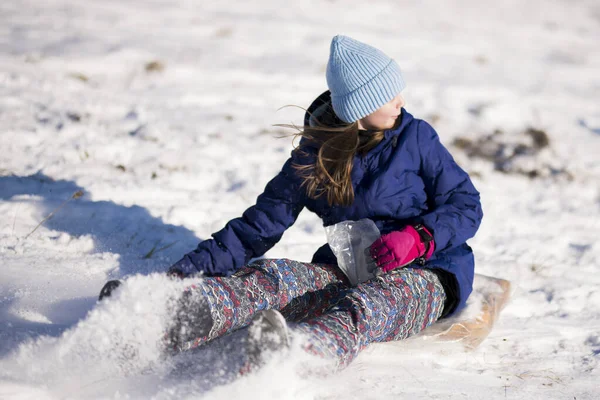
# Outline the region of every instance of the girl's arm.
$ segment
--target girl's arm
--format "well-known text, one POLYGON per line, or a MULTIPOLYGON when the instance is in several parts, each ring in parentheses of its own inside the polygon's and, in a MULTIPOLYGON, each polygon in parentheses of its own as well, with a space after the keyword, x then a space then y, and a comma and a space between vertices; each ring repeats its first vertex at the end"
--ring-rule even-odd
POLYGON ((435 130, 426 121, 419 121, 417 132, 417 140, 421 156, 421 172, 428 198, 430 212, 420 217, 420 222, 432 231, 435 243, 435 252, 447 250, 462 244, 475 235, 483 215, 478 191, 474 187, 468 174, 456 163, 451 155, 441 142, 435 130))
POLYGON ((213 238, 201 242, 195 250, 187 254, 170 268, 170 272, 180 272, 185 276, 199 272, 203 272, 210 276, 227 276, 248 263, 250 259, 261 256, 280 240, 285 230, 295 222, 303 207, 303 197, 299 179, 291 166, 293 162, 291 157, 283 167, 281 172, 267 184, 265 190, 257 199, 256 204, 245 211, 242 216, 229 221, 223 229, 213 234, 213 238))

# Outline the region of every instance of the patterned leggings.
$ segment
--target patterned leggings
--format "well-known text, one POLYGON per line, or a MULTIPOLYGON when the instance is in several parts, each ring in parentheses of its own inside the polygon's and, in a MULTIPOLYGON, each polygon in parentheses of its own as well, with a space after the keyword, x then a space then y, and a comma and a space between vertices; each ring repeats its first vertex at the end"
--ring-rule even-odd
MULTIPOLYGON (((271 308, 278 309, 289 322, 290 330, 302 333, 308 338, 307 350, 312 353, 335 359, 339 367, 345 367, 370 343, 403 339, 415 334, 436 321, 441 314, 446 297, 444 290, 436 274, 426 269, 403 268, 351 288, 339 268, 333 265, 305 263, 286 259, 261 259, 250 264, 229 277, 208 277, 189 289, 191 293, 202 300, 206 312, 210 312, 212 327, 197 338, 186 343, 182 348, 189 349, 248 325, 258 311, 271 308)), ((188 308, 189 312, 199 312, 198 308, 188 308)))

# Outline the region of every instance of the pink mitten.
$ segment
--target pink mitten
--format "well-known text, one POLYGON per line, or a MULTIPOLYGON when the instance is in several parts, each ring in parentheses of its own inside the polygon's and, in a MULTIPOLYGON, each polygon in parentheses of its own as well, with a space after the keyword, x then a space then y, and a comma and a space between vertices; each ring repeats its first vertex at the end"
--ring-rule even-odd
POLYGON ((422 225, 419 224, 414 226, 407 226, 399 231, 394 231, 387 234, 383 235, 370 246, 370 254, 379 268, 386 272, 396 268, 403 267, 418 259, 421 263, 430 258, 434 251, 435 245, 431 233, 422 225))

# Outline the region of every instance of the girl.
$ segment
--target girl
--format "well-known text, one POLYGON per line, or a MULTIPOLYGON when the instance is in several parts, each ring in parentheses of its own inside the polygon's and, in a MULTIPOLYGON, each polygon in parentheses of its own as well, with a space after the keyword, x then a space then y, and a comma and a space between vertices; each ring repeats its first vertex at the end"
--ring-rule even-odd
POLYGON ((346 366, 369 343, 403 339, 417 333, 440 318, 455 313, 463 307, 472 289, 474 261, 471 249, 465 242, 476 233, 482 217, 479 195, 466 172, 459 167, 428 123, 415 118, 404 109, 405 102, 401 94, 405 84, 397 63, 377 49, 341 34, 332 39, 326 75, 329 90, 319 96, 307 110, 301 141, 281 170, 268 184, 254 205, 172 266, 169 274, 185 277, 202 272, 206 278, 188 290, 182 300, 177 325, 171 332, 172 344, 181 349, 194 347, 252 323, 249 343, 250 355, 257 364, 263 362, 260 349, 263 343, 272 348, 288 344, 287 330, 300 333, 308 338, 307 351, 334 359, 339 367, 346 366), (279 241, 286 229, 291 226, 304 208, 316 213, 327 227, 345 220, 372 219, 383 235, 368 249, 380 272, 376 278, 352 287, 336 264, 336 259, 327 243, 317 250, 310 263, 284 259, 249 261, 262 255, 279 241))

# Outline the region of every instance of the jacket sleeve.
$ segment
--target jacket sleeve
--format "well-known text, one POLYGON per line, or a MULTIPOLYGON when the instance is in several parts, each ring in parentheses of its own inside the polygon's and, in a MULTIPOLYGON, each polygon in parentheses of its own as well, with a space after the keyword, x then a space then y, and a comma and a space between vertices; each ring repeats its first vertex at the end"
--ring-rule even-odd
POLYGON ((447 250, 465 243, 468 239, 474 236, 480 224, 483 215, 481 206, 479 193, 473 185, 469 176, 455 161, 451 155, 441 142, 435 130, 426 121, 419 121, 417 132, 417 140, 421 157, 420 164, 420 171, 428 198, 429 212, 420 217, 421 222, 433 232, 434 240, 436 245, 435 252, 447 250))
POLYGON ((170 268, 170 271, 178 271, 186 275, 202 272, 210 276, 227 276, 248 263, 253 258, 261 256, 278 242, 286 229, 293 225, 304 206, 304 197, 301 183, 292 166, 293 156, 284 165, 281 172, 268 183, 264 191, 257 199, 256 204, 245 211, 242 216, 229 221, 223 229, 213 234, 212 238, 201 242, 195 250, 187 254, 170 268))

